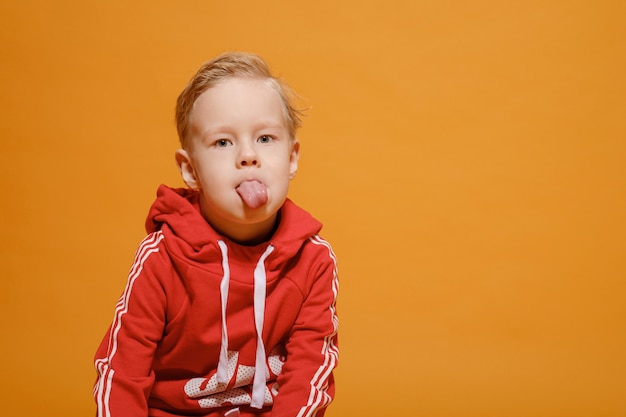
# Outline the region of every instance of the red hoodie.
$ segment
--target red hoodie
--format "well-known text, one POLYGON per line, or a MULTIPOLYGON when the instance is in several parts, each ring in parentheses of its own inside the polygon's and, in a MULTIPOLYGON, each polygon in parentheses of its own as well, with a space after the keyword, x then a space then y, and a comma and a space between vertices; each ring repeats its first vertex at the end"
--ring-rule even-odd
POLYGON ((333 370, 337 364, 337 317, 335 307, 338 286, 335 258, 330 245, 317 235, 322 225, 288 199, 281 209, 277 230, 268 242, 257 246, 244 246, 231 241, 215 232, 200 214, 197 192, 161 186, 146 222, 147 235, 137 251, 124 292, 117 304, 113 322, 97 352, 95 362, 98 378, 94 391, 99 416, 252 416, 290 417, 301 416, 322 416, 334 393, 333 370))

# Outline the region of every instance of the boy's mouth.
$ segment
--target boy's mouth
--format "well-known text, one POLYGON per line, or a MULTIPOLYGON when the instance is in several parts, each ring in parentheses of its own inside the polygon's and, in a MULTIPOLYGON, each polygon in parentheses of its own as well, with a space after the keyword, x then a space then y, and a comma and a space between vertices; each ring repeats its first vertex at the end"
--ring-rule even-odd
POLYGON ((249 208, 254 209, 258 208, 267 203, 268 198, 267 193, 267 187, 262 183, 256 180, 248 180, 243 182, 237 186, 236 190, 240 197, 243 201, 249 208))

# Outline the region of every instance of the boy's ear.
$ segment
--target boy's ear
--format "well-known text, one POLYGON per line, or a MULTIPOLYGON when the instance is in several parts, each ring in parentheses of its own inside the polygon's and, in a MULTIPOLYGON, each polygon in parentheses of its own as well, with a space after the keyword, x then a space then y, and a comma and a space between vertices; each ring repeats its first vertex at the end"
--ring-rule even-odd
POLYGON ((292 148, 290 156, 290 163, 289 178, 291 181, 294 177, 295 178, 298 167, 299 152, 300 148, 300 143, 296 140, 295 140, 292 146, 292 148))
POLYGON ((192 189, 196 190, 200 188, 197 179, 195 171, 193 167, 189 153, 185 149, 180 149, 176 151, 175 156, 176 163, 184 181, 187 186, 192 189))

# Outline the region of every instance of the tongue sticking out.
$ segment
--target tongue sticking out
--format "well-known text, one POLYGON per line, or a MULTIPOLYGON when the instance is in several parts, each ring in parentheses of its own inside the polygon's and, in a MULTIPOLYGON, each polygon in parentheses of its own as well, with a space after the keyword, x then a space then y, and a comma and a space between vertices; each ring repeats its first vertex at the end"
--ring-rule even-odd
POLYGON ((266 203, 268 199, 267 194, 266 186, 260 182, 255 180, 245 181, 239 185, 236 189, 237 192, 246 205, 250 208, 255 209, 260 207, 266 203))

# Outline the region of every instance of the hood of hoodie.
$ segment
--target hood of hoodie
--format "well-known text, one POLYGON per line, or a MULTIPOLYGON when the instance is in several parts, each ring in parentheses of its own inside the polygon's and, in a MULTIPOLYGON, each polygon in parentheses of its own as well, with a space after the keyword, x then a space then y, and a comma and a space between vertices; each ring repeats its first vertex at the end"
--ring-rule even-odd
MULTIPOLYGON (((162 229, 167 236, 170 249, 176 249, 182 257, 192 262, 202 263, 215 262, 221 262, 221 256, 218 241, 228 242, 229 246, 240 246, 215 231, 201 215, 198 191, 181 188, 172 188, 162 185, 158 189, 156 199, 150 209, 146 222, 146 229, 148 233, 162 229)), ((271 238, 266 242, 256 245, 264 248, 271 244, 275 249, 273 255, 268 258, 266 267, 271 270, 279 267, 282 263, 295 255, 307 239, 317 234, 323 226, 307 212, 287 199, 279 212, 279 224, 271 238)))

